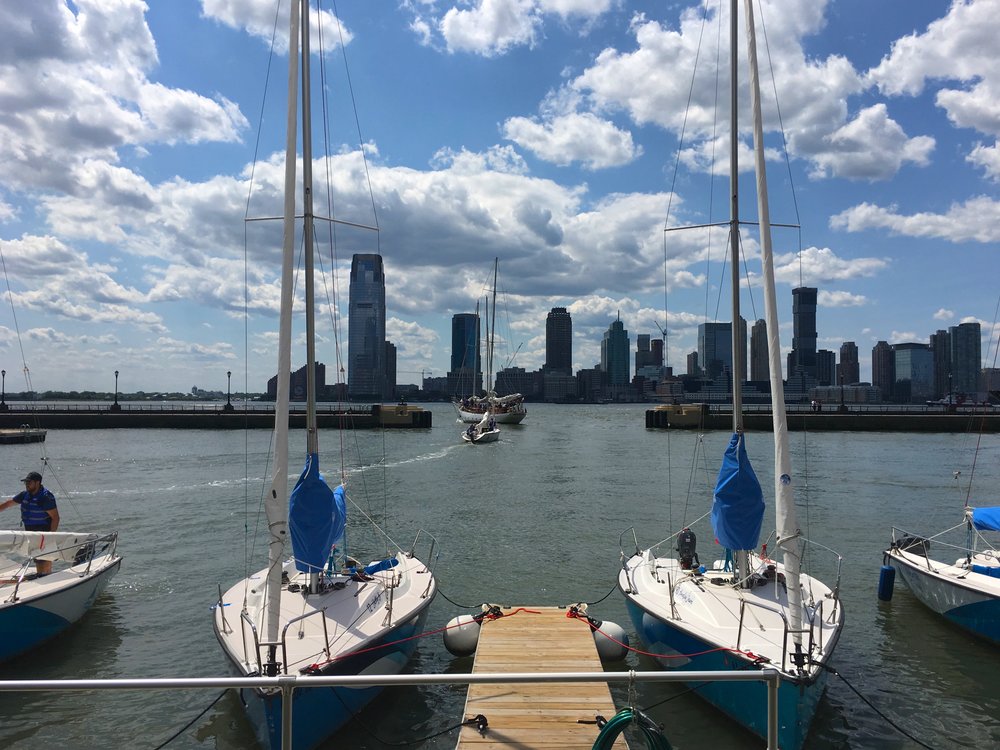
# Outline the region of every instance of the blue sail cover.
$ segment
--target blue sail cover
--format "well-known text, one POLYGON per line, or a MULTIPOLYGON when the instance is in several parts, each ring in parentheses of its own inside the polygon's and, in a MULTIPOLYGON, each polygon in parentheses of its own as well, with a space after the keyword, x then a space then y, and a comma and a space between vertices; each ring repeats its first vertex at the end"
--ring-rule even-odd
POLYGON ((330 489, 319 471, 319 459, 317 454, 309 454, 305 467, 290 495, 289 508, 289 525, 296 568, 299 572, 321 572, 327 561, 334 541, 342 535, 346 521, 346 510, 342 487, 336 488, 339 495, 330 489))
POLYGON ((1000 531, 1000 507, 991 507, 987 508, 979 508, 973 509, 972 515, 972 519, 974 527, 979 530, 985 530, 1000 531))
POLYGON ((761 487, 746 453, 745 443, 740 434, 734 434, 724 455, 716 486, 711 516, 715 536, 719 543, 728 549, 743 550, 754 549, 758 544, 765 506, 761 487))

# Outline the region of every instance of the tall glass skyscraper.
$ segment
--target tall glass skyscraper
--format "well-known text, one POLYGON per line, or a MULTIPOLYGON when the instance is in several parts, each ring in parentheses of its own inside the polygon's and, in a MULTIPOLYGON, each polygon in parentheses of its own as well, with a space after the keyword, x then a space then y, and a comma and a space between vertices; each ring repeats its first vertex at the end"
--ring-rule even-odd
MULTIPOLYGON (((703 375, 714 379, 725 372, 732 373, 733 364, 732 341, 732 328, 730 323, 709 322, 698 325, 698 359, 703 375)), ((739 354, 743 380, 747 380, 747 331, 746 320, 741 317, 739 324, 739 354)))
POLYGON ((601 368, 608 379, 608 385, 613 387, 627 385, 629 381, 630 370, 629 351, 629 338, 628 334, 619 318, 613 322, 605 333, 601 345, 601 368))
POLYGON ((789 377, 793 374, 794 370, 799 369, 816 378, 817 372, 816 366, 817 338, 818 338, 816 317, 818 292, 817 288, 805 287, 800 287, 792 290, 793 298, 793 335, 789 377))
POLYGON ((473 395, 482 391, 482 370, 480 348, 480 325, 478 313, 461 313, 453 315, 452 324, 452 346, 450 375, 455 379, 453 391, 460 395, 473 395))
POLYGON ((979 322, 971 322, 949 327, 952 387, 955 392, 976 393, 979 388, 979 379, 981 367, 981 327, 979 322))
POLYGON ((349 292, 348 379, 348 394, 351 399, 364 400, 381 400, 386 392, 386 377, 384 360, 385 348, 385 284, 382 257, 377 254, 355 254, 352 259, 349 292))
POLYGON ((558 373, 572 375, 572 318, 565 307, 553 307, 547 316, 546 321, 546 357, 543 369, 546 372, 558 373))

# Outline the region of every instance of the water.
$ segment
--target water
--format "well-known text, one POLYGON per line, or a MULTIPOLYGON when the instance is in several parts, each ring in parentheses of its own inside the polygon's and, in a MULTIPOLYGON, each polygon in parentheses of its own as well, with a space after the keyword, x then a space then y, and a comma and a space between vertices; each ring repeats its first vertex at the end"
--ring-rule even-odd
MULTIPOLYGON (((437 538, 439 555, 434 563, 442 592, 431 608, 428 629, 439 628, 465 608, 487 602, 520 605, 556 605, 592 601, 591 615, 623 625, 637 646, 620 594, 612 590, 619 565, 619 534, 634 526, 644 547, 707 512, 711 486, 728 433, 697 434, 645 430, 642 405, 564 406, 531 404, 524 426, 504 426, 500 443, 486 447, 463 444, 449 404, 434 405, 433 430, 325 433, 320 437, 327 473, 337 476, 343 454, 351 493, 404 546, 423 528, 437 538)), ((228 666, 213 636, 210 610, 218 591, 244 575, 246 557, 257 570, 267 553, 244 544, 246 527, 259 540, 255 524, 270 438, 268 431, 50 430, 44 448, 50 458, 44 481, 59 497, 63 528, 118 529, 124 559, 120 573, 88 616, 55 643, 0 667, 0 678, 166 677, 230 675, 228 666)), ((799 510, 805 535, 844 554, 842 593, 848 622, 835 656, 835 666, 859 692, 932 748, 1000 746, 1000 652, 949 625, 919 604, 898 580, 892 603, 875 598, 879 567, 892 525, 931 533, 958 523, 977 437, 960 435, 792 433, 793 462, 807 507, 799 510)), ((213 691, 0 694, 0 748, 158 747, 221 695, 213 691)), ((464 718, 464 686, 389 689, 328 747, 382 749, 444 731, 464 718)), ((743 748, 757 745, 752 737, 677 685, 639 685, 636 702, 663 723, 674 748, 743 748)), ((809 748, 916 748, 833 677, 810 736, 809 748)), ((252 732, 235 695, 228 692, 173 742, 169 748, 252 748, 252 732)), ((1000 479, 1000 436, 988 435, 980 446, 973 503, 993 504, 1000 479)), ((39 468, 39 445, 3 446, 0 487, 13 494, 25 472, 39 468)), ((453 659, 437 634, 422 643, 413 667, 422 672, 467 673, 472 659, 453 659)), ((758 433, 749 437, 750 454, 766 491, 771 486, 771 435, 758 433)), ((355 513, 348 528, 353 549, 376 555, 355 513)), ((454 748, 453 731, 410 747, 454 748)), ((711 532, 698 526, 701 559, 712 557, 711 532)), ((632 657, 615 669, 656 669, 649 659, 632 657)), ((828 581, 835 565, 829 556, 815 559, 828 581)), ((8 527, 18 520, 14 508, 0 517, 8 527)), ((764 526, 773 529, 773 508, 764 526)), ((613 691, 620 707, 625 694, 613 691)))

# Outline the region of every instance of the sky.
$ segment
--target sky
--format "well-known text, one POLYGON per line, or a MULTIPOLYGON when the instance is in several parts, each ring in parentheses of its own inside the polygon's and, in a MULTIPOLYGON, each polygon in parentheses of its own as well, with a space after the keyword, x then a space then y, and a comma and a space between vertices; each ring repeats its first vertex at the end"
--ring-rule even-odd
MULTIPOLYGON (((702 322, 731 320, 725 229, 664 232, 665 228, 728 220, 728 4, 597 0, 325 0, 313 15, 313 129, 317 214, 337 219, 334 245, 318 255, 318 354, 332 383, 346 358, 348 278, 352 253, 380 252, 386 269, 387 337, 396 345, 400 384, 445 374, 450 367, 452 315, 474 311, 490 286, 494 257, 499 259, 496 361, 531 371, 545 364, 545 316, 552 307, 567 307, 573 319, 575 369, 596 365, 603 333, 619 315, 630 336, 666 337, 668 364, 682 375, 702 322)), ((3 262, 0 356, 7 390, 110 390, 151 391, 227 390, 259 392, 275 371, 281 222, 244 220, 280 216, 287 77, 287 1, 269 0, 36 0, 0 3, 0 250, 3 262)), ((799 227, 775 230, 775 266, 782 347, 792 346, 791 288, 818 287, 818 346, 837 352, 845 340, 859 346, 862 380, 870 379, 874 343, 926 342, 932 332, 972 320, 982 323, 984 365, 995 366, 1000 270, 1000 0, 877 2, 870 0, 771 0, 757 12, 772 222, 799 227)), ((743 232, 743 318, 764 317, 758 239, 749 224, 743 232)), ((744 64, 741 60, 740 219, 756 222, 744 64)), ((299 302, 293 367, 304 364, 299 302)))

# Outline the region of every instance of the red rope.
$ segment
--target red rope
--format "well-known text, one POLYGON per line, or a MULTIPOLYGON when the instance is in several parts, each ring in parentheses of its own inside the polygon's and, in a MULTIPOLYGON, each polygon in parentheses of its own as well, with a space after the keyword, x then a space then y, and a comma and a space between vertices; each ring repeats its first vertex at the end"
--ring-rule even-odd
POLYGON ((583 620, 591 630, 597 632, 630 652, 659 659, 672 659, 689 658, 719 652, 727 652, 739 655, 755 662, 770 661, 765 658, 748 651, 743 651, 735 648, 721 647, 710 649, 704 651, 687 654, 662 654, 644 651, 622 642, 602 630, 592 623, 591 619, 574 608, 570 608, 567 612, 567 618, 583 620))

